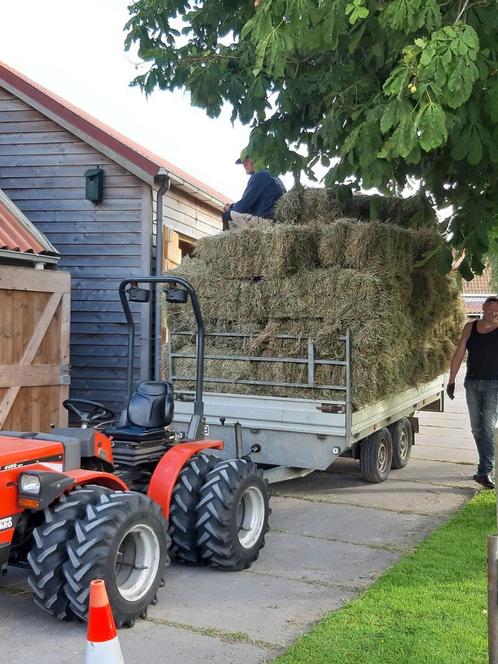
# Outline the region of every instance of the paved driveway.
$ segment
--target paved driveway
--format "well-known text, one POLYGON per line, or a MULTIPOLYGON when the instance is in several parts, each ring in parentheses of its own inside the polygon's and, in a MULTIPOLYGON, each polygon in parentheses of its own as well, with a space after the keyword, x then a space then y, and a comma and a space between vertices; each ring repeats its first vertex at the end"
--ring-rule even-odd
MULTIPOLYGON (((259 560, 248 572, 232 573, 173 565, 168 572, 166 586, 160 591, 158 604, 150 610, 148 620, 137 622, 133 630, 121 630, 119 636, 127 664, 145 661, 149 664, 165 662, 258 664, 272 659, 321 616, 340 607, 372 582, 453 513, 475 492, 476 486, 472 479, 476 454, 469 429, 461 388, 445 414, 424 413, 421 417, 421 430, 409 465, 403 470, 393 471, 388 481, 374 486, 361 481, 356 461, 339 460, 333 473, 318 472, 299 480, 273 486, 271 529, 259 560)), ((73 664, 84 661, 85 628, 82 624, 60 623, 43 614, 32 604, 24 573, 16 570, 0 579, 0 663, 73 664)))

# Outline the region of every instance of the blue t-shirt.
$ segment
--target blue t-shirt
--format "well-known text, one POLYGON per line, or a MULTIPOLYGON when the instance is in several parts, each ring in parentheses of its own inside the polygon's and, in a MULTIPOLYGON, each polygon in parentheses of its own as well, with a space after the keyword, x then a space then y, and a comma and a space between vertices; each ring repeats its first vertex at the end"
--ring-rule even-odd
POLYGON ((247 213, 268 219, 273 218, 275 204, 278 200, 285 192, 285 188, 280 180, 273 177, 267 170, 262 170, 252 174, 241 199, 237 202, 231 205, 231 210, 242 213, 247 213))

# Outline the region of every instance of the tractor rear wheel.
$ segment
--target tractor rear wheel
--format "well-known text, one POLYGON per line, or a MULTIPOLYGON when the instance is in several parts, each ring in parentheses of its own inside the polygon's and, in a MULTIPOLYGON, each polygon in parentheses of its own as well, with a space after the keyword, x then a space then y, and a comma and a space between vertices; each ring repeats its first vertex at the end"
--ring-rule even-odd
POLYGON ((224 570, 237 571, 248 568, 258 557, 260 549, 264 546, 265 536, 268 530, 268 519, 270 514, 268 484, 263 480, 262 473, 253 462, 240 459, 219 462, 207 475, 206 482, 201 490, 197 510, 197 523, 198 544, 203 562, 224 570))
POLYGON ((162 583, 164 568, 169 562, 168 554, 170 539, 167 533, 167 524, 162 515, 160 507, 145 495, 133 492, 113 492, 101 496, 98 502, 87 507, 86 515, 75 524, 75 536, 68 544, 68 559, 64 567, 66 582, 65 589, 73 613, 83 620, 87 619, 90 580, 103 578, 117 626, 132 626, 137 618, 146 616, 148 606, 157 601, 157 592, 162 583))
POLYGON ((198 545, 195 526, 196 520, 196 509, 201 488, 205 482, 207 474, 220 461, 217 457, 200 453, 194 456, 183 468, 179 476, 172 495, 169 519, 169 534, 172 540, 171 555, 181 561, 194 564, 202 561, 198 545))
POLYGON ((96 502, 100 496, 109 490, 99 486, 90 485, 75 489, 66 495, 62 495, 58 502, 44 510, 44 522, 33 531, 33 546, 27 557, 31 570, 27 580, 32 591, 34 601, 37 605, 48 613, 62 620, 70 620, 73 616, 64 588, 65 581, 63 566, 67 559, 67 553, 66 544, 74 535, 76 520, 83 516, 88 505, 96 502))

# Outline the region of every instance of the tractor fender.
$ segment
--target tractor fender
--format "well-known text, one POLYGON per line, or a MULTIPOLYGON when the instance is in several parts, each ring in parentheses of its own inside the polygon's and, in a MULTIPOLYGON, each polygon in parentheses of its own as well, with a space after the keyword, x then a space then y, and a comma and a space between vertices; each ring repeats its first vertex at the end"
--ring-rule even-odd
POLYGON ((166 519, 169 517, 170 505, 173 491, 179 475, 186 463, 197 453, 206 449, 223 449, 224 445, 223 441, 215 441, 205 440, 197 443, 181 443, 168 450, 161 459, 155 469, 150 482, 147 495, 161 507, 163 515, 166 519))
POLYGON ((110 473, 100 471, 96 471, 79 469, 64 471, 64 474, 70 477, 74 480, 74 485, 83 486, 81 485, 93 484, 105 487, 112 490, 127 491, 128 489, 127 485, 118 477, 110 473))

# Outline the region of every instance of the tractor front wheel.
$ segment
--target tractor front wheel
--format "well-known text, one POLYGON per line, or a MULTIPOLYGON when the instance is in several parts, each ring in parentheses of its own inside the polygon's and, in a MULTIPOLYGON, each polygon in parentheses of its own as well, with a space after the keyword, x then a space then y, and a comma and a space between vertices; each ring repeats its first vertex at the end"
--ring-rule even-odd
POLYGON ((64 588, 65 581, 63 566, 67 559, 66 543, 74 536, 76 520, 83 516, 88 505, 96 502, 102 494, 107 493, 107 489, 95 485, 90 485, 75 489, 66 495, 62 495, 58 501, 44 510, 44 522, 33 531, 33 546, 27 557, 31 570, 27 580, 32 591, 34 602, 46 612, 62 620, 70 620, 73 616, 64 588))
POLYGON ((258 558, 260 549, 264 546, 265 536, 268 530, 268 519, 270 514, 268 484, 263 480, 262 473, 253 462, 240 459, 219 462, 208 474, 204 485, 201 490, 197 507, 197 520, 196 524, 199 549, 204 562, 224 570, 237 571, 247 568, 258 558))
POLYGON ((65 588, 73 613, 83 620, 87 620, 90 581, 96 579, 104 580, 117 626, 133 626, 137 617, 145 617, 149 604, 157 602, 157 591, 161 584, 165 566, 169 563, 168 550, 171 542, 167 532, 167 524, 162 515, 160 507, 143 494, 132 492, 112 492, 102 496, 96 504, 88 506, 85 517, 75 524, 75 536, 68 544, 68 560, 64 567, 64 572, 67 582, 65 588))

